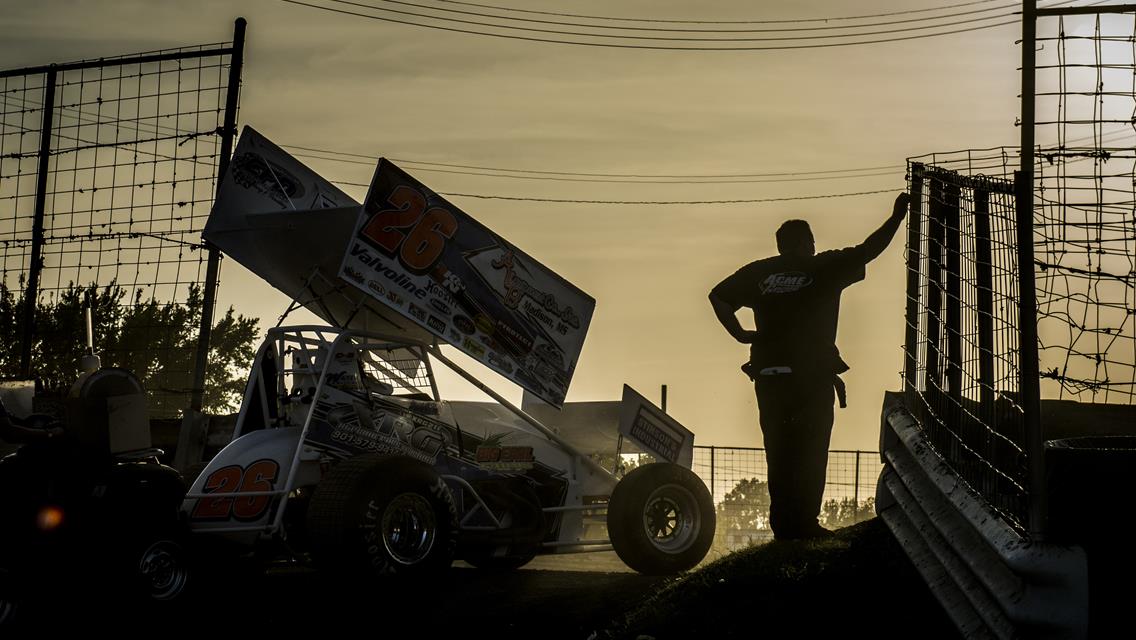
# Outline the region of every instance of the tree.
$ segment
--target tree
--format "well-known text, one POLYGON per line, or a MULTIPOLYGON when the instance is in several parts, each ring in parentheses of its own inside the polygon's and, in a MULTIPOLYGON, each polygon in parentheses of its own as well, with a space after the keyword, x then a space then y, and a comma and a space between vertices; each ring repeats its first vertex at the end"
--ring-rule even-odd
POLYGON ((770 499, 767 482, 754 478, 740 480, 724 497, 717 507, 717 532, 723 537, 731 533, 746 532, 769 529, 769 515, 770 499))
POLYGON ((847 497, 839 500, 833 499, 825 501, 822 506, 820 517, 821 525, 831 529, 845 527, 870 518, 874 515, 874 497, 870 497, 858 503, 855 499, 847 497))
MULTIPOLYGON (((148 391, 151 416, 174 416, 187 407, 192 386, 203 298, 200 287, 192 284, 185 304, 143 299, 143 289, 137 289, 127 305, 127 290, 113 282, 103 287, 93 284, 83 287, 74 284, 41 299, 36 306, 36 322, 32 347, 33 375, 41 381, 45 395, 64 396, 79 373, 78 362, 85 353, 85 308, 92 310, 95 351, 101 355, 103 365, 128 369, 138 376, 148 391)), ((258 335, 257 320, 236 314, 231 306, 213 327, 203 400, 203 410, 216 413, 231 411, 240 401, 244 385, 244 374, 255 354, 253 344, 258 335)), ((21 322, 26 302, 22 293, 17 296, 0 281, 0 337, 8 347, 0 355, 0 377, 20 375, 21 322)))

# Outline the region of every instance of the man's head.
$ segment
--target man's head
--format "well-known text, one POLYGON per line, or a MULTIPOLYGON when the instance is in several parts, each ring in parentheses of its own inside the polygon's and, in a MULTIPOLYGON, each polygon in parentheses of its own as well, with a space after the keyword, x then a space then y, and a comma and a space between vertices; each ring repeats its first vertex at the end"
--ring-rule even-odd
POLYGON ((792 256, 815 256, 815 242, 810 228, 806 220, 792 219, 782 224, 776 233, 776 238, 778 250, 781 255, 792 256))

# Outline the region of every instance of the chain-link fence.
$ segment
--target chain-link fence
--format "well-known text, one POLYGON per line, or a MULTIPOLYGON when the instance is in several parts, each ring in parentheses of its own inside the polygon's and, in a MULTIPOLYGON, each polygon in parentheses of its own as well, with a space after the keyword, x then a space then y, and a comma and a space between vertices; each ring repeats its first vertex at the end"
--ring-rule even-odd
MULTIPOLYGON (((768 521, 769 499, 767 483, 766 451, 760 448, 696 446, 692 468, 703 480, 711 492, 717 513, 715 549, 720 553, 773 539, 768 521)), ((827 480, 820 517, 822 525, 832 529, 847 526, 874 516, 875 485, 882 468, 879 452, 834 450, 828 453, 827 480)))
POLYGON ((234 43, 196 46, 88 61, 0 71, 0 328, 7 348, 0 355, 0 375, 40 378, 47 392, 61 393, 74 381, 85 345, 84 307, 93 310, 94 348, 102 355, 104 365, 130 368, 150 389, 152 415, 170 415, 189 407, 191 396, 204 385, 204 353, 216 284, 217 256, 203 248, 200 237, 234 133, 244 21, 239 21, 234 43))

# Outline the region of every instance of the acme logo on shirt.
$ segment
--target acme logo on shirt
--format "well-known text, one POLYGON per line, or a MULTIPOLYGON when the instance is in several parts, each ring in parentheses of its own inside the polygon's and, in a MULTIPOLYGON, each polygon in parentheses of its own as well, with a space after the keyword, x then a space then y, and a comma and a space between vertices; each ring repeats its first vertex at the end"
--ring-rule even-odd
POLYGON ((763 294, 769 294, 792 293, 810 285, 813 279, 807 274, 800 272, 783 272, 769 275, 761 284, 760 287, 763 294))

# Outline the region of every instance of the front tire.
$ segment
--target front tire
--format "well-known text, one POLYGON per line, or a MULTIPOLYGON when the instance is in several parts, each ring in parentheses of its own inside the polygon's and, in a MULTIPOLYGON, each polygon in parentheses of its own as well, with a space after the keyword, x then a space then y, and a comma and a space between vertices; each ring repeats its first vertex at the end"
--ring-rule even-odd
POLYGON ((634 469, 617 484, 610 499, 608 510, 608 526, 611 543, 620 559, 632 569, 647 575, 667 575, 692 568, 704 558, 713 541, 716 520, 712 499, 702 480, 689 469, 670 463, 654 463, 634 469))
POLYGON ((436 573, 450 567, 454 557, 458 525, 456 508, 448 487, 432 467, 410 458, 367 454, 344 460, 327 474, 313 492, 307 516, 307 525, 315 561, 339 572, 352 573, 423 575, 436 573))

